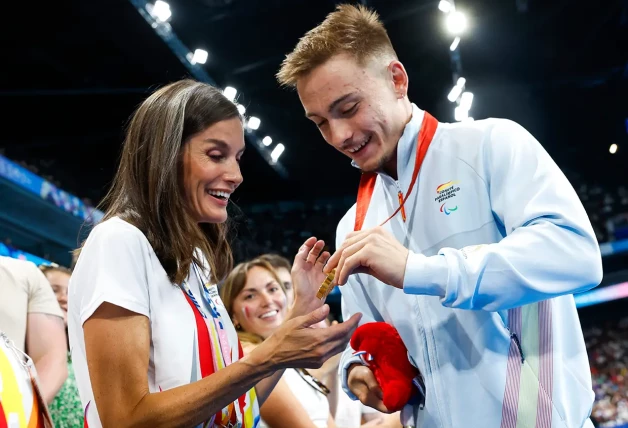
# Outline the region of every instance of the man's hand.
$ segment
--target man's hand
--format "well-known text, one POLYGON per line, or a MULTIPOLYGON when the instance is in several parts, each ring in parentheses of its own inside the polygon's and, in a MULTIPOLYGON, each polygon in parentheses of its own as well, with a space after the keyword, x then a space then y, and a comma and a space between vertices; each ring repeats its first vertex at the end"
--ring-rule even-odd
POLYGON ((390 413, 383 403, 383 393, 373 373, 370 368, 357 364, 355 364, 349 367, 347 384, 351 392, 365 405, 384 413, 390 413))
POLYGON ((291 317, 303 315, 310 313, 323 305, 323 301, 316 298, 316 293, 327 275, 323 272, 323 268, 330 256, 329 251, 322 252, 325 244, 324 241, 311 237, 301 246, 294 260, 291 273, 295 291, 295 303, 291 311, 291 317))
POLYGON ((350 233, 342 245, 328 261, 323 271, 327 273, 336 267, 336 273, 334 284, 345 285, 350 274, 355 273, 366 273, 375 277, 386 284, 402 289, 406 263, 409 251, 404 247, 388 232, 381 227, 350 233))

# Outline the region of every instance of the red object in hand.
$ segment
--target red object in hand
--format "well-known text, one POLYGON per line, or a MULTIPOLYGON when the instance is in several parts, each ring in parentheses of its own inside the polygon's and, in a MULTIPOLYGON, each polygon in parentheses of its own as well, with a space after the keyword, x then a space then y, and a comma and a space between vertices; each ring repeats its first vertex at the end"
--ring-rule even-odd
POLYGON ((351 338, 351 347, 357 352, 366 352, 364 360, 372 371, 383 392, 383 403, 390 412, 395 412, 400 410, 409 402, 416 390, 412 380, 419 374, 418 369, 411 365, 408 359, 407 350, 400 336, 395 328, 384 322, 371 322, 358 327, 351 338))

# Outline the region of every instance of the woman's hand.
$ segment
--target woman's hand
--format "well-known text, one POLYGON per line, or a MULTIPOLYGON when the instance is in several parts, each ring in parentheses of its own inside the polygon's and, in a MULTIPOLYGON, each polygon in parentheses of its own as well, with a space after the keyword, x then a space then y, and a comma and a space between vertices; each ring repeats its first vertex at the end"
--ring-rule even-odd
POLYGON ((323 329, 314 329, 310 327, 326 318, 329 312, 329 306, 325 305, 308 314, 288 320, 267 339, 254 350, 250 355, 258 354, 260 361, 268 361, 275 369, 290 368, 319 368, 331 357, 343 351, 356 328, 362 315, 358 313, 342 323, 323 329))
POLYGON ((323 304, 321 300, 316 298, 316 293, 327 276, 322 270, 330 256, 329 251, 322 252, 325 244, 324 241, 311 237, 301 246, 294 260, 291 274, 294 286, 295 294, 295 303, 291 311, 291 318, 311 313, 313 311, 320 308, 323 304))

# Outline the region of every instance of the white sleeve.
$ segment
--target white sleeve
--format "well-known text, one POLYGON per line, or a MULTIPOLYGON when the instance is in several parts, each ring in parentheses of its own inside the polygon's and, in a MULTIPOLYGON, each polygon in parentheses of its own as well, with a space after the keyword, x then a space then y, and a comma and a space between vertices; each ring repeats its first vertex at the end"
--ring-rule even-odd
POLYGON ((142 233, 133 226, 118 219, 111 219, 95 227, 89 236, 81 252, 71 279, 71 286, 78 299, 80 319, 82 324, 93 315, 96 310, 102 303, 107 302, 139 314, 149 317, 149 295, 146 268, 148 260, 147 246, 148 242, 142 233))
POLYGON ((535 138, 521 126, 513 122, 502 120, 493 127, 479 154, 483 159, 484 171, 477 171, 486 181, 494 216, 505 236, 500 242, 458 249, 442 248, 437 255, 429 257, 411 252, 407 260, 403 291, 408 294, 422 294, 439 296, 444 307, 497 311, 532 303, 557 296, 585 291, 600 284, 602 269, 600 250, 588 217, 575 191, 563 173, 535 138))

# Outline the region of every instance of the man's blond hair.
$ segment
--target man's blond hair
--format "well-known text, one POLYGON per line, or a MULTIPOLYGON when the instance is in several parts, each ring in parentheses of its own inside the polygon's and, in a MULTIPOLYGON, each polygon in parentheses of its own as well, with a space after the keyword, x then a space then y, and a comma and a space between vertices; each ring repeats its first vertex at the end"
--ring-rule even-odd
POLYGON ((346 53, 355 58, 360 65, 364 65, 368 60, 378 55, 388 56, 392 60, 397 58, 386 30, 377 13, 361 5, 356 6, 348 4, 338 5, 335 11, 329 14, 323 22, 305 34, 300 40, 292 53, 288 54, 282 64, 277 76, 279 83, 284 86, 295 87, 299 79, 337 54, 346 53))

